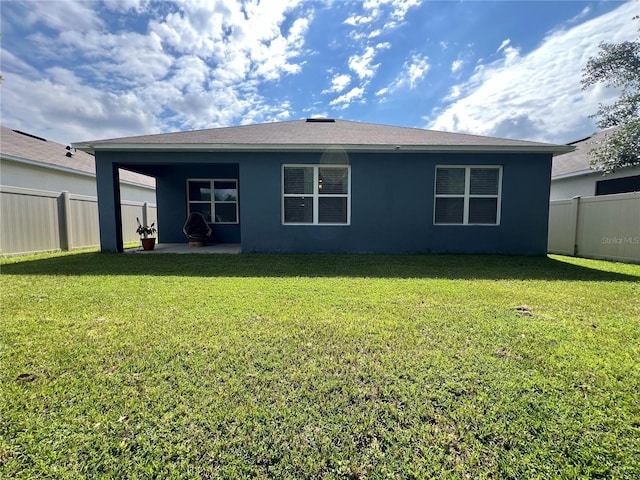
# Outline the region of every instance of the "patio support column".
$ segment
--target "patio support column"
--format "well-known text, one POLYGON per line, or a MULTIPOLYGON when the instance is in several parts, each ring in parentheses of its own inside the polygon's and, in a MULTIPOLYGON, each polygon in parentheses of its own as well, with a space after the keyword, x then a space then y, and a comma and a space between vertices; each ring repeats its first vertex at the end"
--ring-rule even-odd
POLYGON ((119 178, 119 171, 118 166, 107 159, 100 159, 100 154, 96 151, 96 173, 100 238, 101 252, 123 252, 122 222, 120 193, 119 178))

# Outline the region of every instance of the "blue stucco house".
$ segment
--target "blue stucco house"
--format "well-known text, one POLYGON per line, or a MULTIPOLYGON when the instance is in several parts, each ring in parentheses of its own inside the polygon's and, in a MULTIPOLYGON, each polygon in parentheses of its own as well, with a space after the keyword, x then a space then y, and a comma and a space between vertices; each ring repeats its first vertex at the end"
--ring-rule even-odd
POLYGON ((182 227, 190 211, 202 212, 213 227, 212 242, 239 244, 242 252, 487 253, 537 255, 546 254, 552 156, 572 150, 566 146, 390 126, 325 118, 290 121, 75 143, 73 147, 95 154, 100 220, 101 247, 103 251, 123 251, 118 174, 120 168, 155 177, 160 243, 187 243, 182 227))

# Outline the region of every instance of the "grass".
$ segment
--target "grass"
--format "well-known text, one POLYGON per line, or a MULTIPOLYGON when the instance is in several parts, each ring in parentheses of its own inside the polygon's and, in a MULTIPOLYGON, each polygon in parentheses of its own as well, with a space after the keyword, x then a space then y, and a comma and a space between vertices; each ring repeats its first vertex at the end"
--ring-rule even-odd
POLYGON ((640 468, 640 266, 561 257, 290 255, 125 255, 84 252, 3 259, 1 267, 0 380, 0 478, 492 478, 639 478, 640 468))

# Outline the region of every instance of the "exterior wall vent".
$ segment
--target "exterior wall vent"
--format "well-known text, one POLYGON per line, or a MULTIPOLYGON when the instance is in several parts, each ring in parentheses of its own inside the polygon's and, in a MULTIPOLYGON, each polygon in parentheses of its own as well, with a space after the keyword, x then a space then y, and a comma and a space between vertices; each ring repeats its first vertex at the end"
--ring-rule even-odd
POLYGON ((306 121, 308 123, 335 123, 335 119, 329 118, 325 118, 320 117, 316 118, 307 118, 306 121))

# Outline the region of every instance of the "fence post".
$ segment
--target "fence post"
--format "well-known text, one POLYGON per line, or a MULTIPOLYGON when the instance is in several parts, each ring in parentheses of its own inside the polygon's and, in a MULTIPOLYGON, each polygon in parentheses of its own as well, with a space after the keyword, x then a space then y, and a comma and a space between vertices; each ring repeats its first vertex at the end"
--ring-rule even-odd
POLYGON ((581 196, 576 196, 572 198, 572 216, 571 223, 573 243, 573 256, 578 256, 579 248, 579 231, 578 227, 579 219, 580 204, 581 196))
POLYGON ((142 209, 142 224, 145 226, 150 225, 148 224, 149 214, 149 204, 146 200, 143 204, 142 209))
POLYGON ((60 219, 59 224, 60 246, 62 251, 70 251, 73 247, 72 242, 71 209, 70 192, 66 191, 62 191, 60 197, 60 219))

